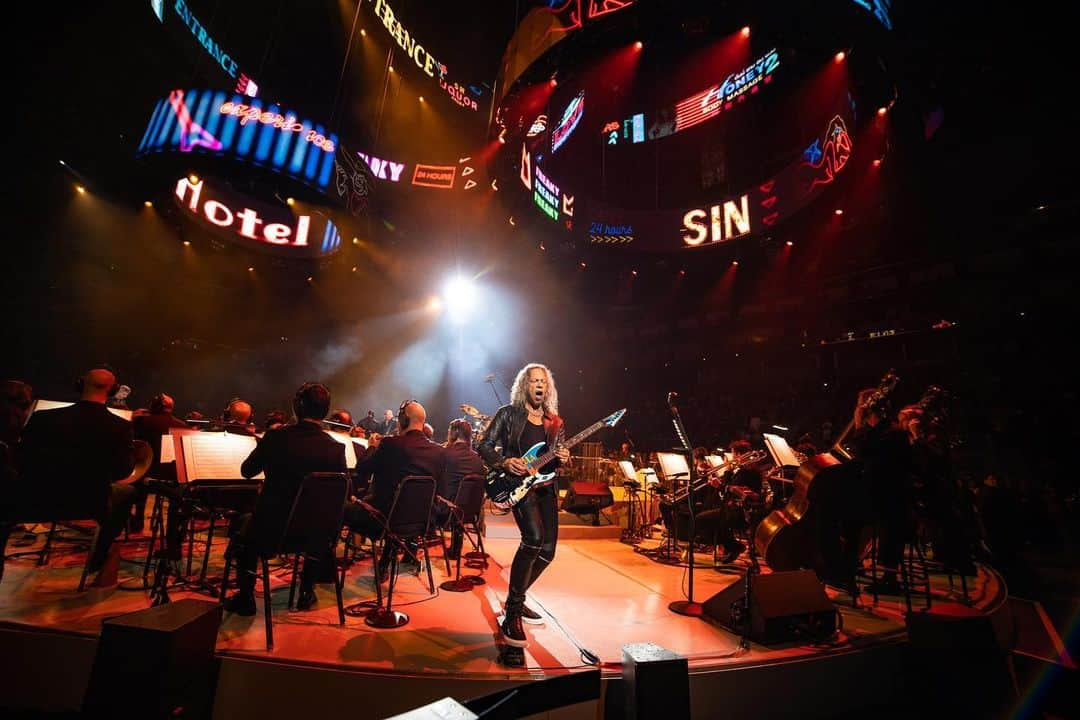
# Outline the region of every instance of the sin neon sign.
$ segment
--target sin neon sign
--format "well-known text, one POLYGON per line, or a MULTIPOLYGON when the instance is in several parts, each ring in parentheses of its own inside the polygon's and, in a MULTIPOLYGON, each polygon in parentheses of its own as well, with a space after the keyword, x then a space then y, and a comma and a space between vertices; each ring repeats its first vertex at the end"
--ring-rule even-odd
POLYGON ((736 200, 730 200, 705 208, 696 208, 686 212, 683 218, 682 238, 686 246, 693 247, 724 242, 750 234, 751 230, 751 222, 749 197, 746 193, 736 200))

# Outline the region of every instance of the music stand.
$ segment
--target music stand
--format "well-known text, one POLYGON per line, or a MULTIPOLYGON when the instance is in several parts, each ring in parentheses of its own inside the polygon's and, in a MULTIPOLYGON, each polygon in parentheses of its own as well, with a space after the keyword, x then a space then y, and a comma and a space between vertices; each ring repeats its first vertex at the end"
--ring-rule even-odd
MULTIPOLYGON (((681 454, 669 452, 658 452, 656 455, 660 472, 672 495, 677 495, 678 480, 687 481, 690 475, 690 469, 685 457, 681 454)), ((655 557, 658 561, 666 563, 681 563, 680 550, 677 537, 678 511, 675 503, 671 503, 672 511, 672 526, 667 528, 667 542, 656 550, 655 557)))
MULTIPOLYGON (((620 541, 633 544, 641 539, 641 528, 635 526, 635 516, 634 511, 635 503, 639 501, 638 492, 641 486, 632 462, 625 460, 619 460, 617 464, 623 476, 622 484, 626 491, 628 508, 627 527, 622 533, 620 541)), ((645 511, 642 509, 642 516, 645 511)))

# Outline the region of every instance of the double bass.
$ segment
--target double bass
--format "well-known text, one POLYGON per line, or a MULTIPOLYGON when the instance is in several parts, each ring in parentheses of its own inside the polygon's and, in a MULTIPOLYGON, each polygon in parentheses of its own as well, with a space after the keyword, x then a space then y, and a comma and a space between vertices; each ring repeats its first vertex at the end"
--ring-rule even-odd
MULTIPOLYGON (((855 426, 852 418, 829 451, 813 456, 800 465, 794 483, 794 490, 787 504, 766 516, 758 526, 754 538, 756 551, 774 571, 813 568, 821 580, 845 587, 854 575, 860 561, 869 545, 871 518, 868 494, 860 483, 861 466, 843 444, 855 426)), ((870 394, 860 402, 857 412, 881 408, 899 380, 891 369, 870 394)))

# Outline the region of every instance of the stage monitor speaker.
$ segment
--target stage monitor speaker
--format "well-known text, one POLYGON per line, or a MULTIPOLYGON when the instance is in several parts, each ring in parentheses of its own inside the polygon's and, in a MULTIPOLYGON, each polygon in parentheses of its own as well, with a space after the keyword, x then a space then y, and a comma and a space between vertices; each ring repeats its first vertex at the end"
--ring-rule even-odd
POLYGON ((90 717, 192 718, 210 717, 217 674, 214 652, 223 606, 216 602, 191 599, 182 599, 155 607, 110 618, 104 621, 82 709, 90 717))
MULTIPOLYGON (((755 575, 751 584, 749 639, 762 644, 776 643, 802 639, 820 640, 833 635, 836 630, 836 609, 825 593, 824 586, 811 569, 755 575)), ((733 632, 743 632, 732 612, 733 604, 743 602, 745 590, 745 577, 708 598, 703 605, 704 615, 733 632)))
POLYGON ((513 720, 542 713, 546 714, 553 710, 598 699, 601 691, 601 670, 593 669, 524 682, 519 685, 469 700, 463 704, 468 710, 487 720, 513 720))
POLYGON ((563 499, 563 510, 573 513, 593 513, 610 506, 615 502, 610 488, 605 484, 580 481, 572 481, 563 499))

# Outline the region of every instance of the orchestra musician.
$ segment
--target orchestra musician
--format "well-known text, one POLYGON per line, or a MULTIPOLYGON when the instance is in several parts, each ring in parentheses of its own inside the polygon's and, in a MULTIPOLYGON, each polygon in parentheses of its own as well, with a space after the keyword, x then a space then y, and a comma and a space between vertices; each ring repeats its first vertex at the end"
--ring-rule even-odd
MULTIPOLYGON (((558 396, 552 372, 543 364, 529 363, 519 371, 514 381, 509 404, 499 408, 480 440, 478 451, 488 465, 494 468, 502 468, 515 475, 525 476, 529 469, 521 458, 535 443, 545 442, 549 448, 556 448, 557 462, 569 463, 569 450, 560 447, 564 437, 564 422, 558 414, 558 396)), ((555 484, 545 484, 531 489, 527 495, 513 507, 513 516, 521 534, 521 541, 511 566, 509 590, 505 605, 505 617, 499 628, 508 645, 525 648, 529 645, 521 622, 542 622, 541 616, 525 605, 526 593, 554 558, 557 541, 557 490, 555 484)))

